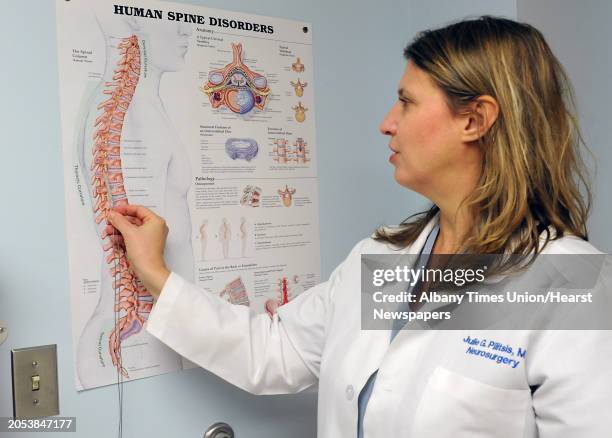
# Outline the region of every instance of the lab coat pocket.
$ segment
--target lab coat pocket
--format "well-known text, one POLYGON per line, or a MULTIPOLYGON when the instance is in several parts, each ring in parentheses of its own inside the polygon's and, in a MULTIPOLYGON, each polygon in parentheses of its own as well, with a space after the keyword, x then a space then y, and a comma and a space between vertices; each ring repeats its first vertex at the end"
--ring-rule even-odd
POLYGON ((483 383, 438 366, 429 378, 416 411, 412 436, 422 438, 428 437, 437 438, 523 438, 526 415, 531 395, 529 390, 503 389, 483 383))

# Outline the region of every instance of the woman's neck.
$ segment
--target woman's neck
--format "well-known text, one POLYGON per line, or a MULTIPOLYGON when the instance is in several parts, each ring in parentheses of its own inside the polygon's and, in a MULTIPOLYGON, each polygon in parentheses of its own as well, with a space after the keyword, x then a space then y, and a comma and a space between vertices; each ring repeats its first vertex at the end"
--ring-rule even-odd
POLYGON ((467 234, 473 225, 473 218, 464 207, 457 211, 457 207, 445 209, 439 206, 440 210, 439 219, 439 233, 432 251, 433 254, 453 254, 457 252, 467 234))

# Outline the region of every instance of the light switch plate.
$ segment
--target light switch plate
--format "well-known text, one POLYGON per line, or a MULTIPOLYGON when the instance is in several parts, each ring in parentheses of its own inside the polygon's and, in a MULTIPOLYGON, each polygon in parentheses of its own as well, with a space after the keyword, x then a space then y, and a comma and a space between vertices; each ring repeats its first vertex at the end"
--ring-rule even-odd
POLYGON ((13 391, 13 418, 33 418, 59 415, 57 364, 57 349, 55 344, 43 346, 15 349, 11 350, 11 356, 13 391), (39 390, 33 390, 33 380, 38 380, 39 390), (39 375, 39 379, 32 378, 39 375))

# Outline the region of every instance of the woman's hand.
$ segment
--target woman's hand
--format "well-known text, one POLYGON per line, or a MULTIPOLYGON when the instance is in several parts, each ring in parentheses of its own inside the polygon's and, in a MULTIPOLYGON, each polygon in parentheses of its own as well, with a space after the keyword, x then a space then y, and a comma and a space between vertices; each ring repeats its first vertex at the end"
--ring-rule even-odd
POLYGON ((168 229, 165 220, 145 207, 137 205, 121 205, 113 208, 108 215, 108 220, 122 235, 113 237, 113 230, 106 229, 106 234, 110 235, 113 241, 125 247, 127 258, 137 276, 154 298, 158 298, 162 288, 170 273, 165 263, 163 255, 168 229))

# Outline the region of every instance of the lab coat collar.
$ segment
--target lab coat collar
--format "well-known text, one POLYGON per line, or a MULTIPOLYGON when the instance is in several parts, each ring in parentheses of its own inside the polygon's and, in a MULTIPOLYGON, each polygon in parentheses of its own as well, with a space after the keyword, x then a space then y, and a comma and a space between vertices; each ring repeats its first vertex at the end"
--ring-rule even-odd
POLYGON ((439 224, 440 211, 438 211, 434 217, 427 223, 415 241, 411 244, 406 247, 402 252, 404 254, 416 254, 420 253, 424 246, 430 233, 435 226, 439 224))
MULTIPOLYGON (((380 366, 386 353, 389 348, 391 331, 389 330, 369 330, 361 329, 359 338, 360 350, 369 352, 358 372, 356 373, 354 384, 358 395, 368 379, 380 366)), ((418 254, 422 249, 431 231, 439 220, 439 211, 425 226, 415 241, 399 252, 398 258, 406 254, 418 254)))
MULTIPOLYGON (((410 245, 405 248, 402 252, 402 254, 419 254, 422 250, 432 229, 438 224, 439 226, 440 214, 439 210, 434 217, 429 221, 415 241, 410 245)), ((496 275, 485 278, 483 282, 485 284, 495 284, 500 282, 505 279, 506 279, 507 275, 496 275)), ((550 231, 553 233, 555 231, 550 231)))

